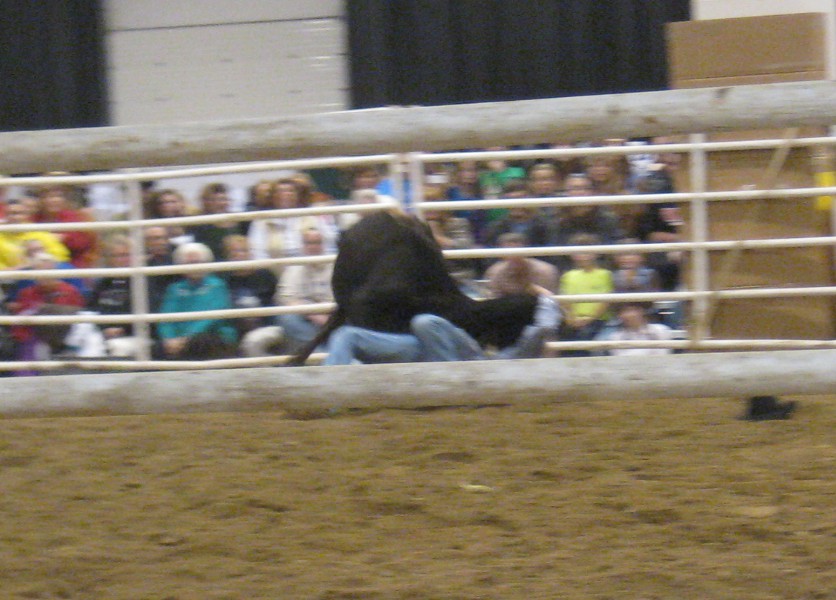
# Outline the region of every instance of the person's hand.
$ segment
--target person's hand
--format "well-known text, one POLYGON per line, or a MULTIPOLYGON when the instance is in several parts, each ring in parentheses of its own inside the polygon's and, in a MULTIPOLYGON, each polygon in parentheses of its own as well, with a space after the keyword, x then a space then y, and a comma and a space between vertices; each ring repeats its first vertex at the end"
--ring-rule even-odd
POLYGON ((567 324, 571 327, 575 329, 580 329, 591 323, 594 320, 590 317, 586 316, 574 316, 567 319, 567 324))
POLYGON ((163 345, 165 352, 168 356, 176 356, 180 354, 184 348, 188 338, 184 337, 177 337, 164 340, 163 345))
POLYGON ((326 314, 308 314, 308 320, 312 323, 320 327, 322 327, 327 321, 330 315, 326 314))
POLYGON ((125 335, 125 329, 122 327, 106 327, 102 332, 106 339, 110 339, 118 337, 121 337, 125 335))

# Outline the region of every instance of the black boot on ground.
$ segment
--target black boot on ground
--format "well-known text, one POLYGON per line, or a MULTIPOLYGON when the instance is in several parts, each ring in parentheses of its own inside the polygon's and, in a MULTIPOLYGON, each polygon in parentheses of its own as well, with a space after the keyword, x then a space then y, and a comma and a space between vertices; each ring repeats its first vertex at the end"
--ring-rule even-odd
POLYGON ((791 401, 781 402, 774 396, 755 396, 749 398, 745 413, 742 418, 745 420, 755 421, 789 419, 796 406, 796 401, 791 401))

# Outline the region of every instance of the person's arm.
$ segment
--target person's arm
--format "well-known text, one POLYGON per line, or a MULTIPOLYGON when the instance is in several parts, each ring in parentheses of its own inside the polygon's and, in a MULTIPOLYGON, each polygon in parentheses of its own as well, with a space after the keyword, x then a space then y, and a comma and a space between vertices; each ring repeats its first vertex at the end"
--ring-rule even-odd
POLYGON ((551 296, 550 292, 538 286, 533 286, 538 295, 538 300, 534 315, 533 324, 538 327, 547 329, 554 330, 560 325, 562 318, 561 312, 559 306, 551 296))
MULTIPOLYGON (((171 313, 180 312, 177 300, 176 283, 172 283, 167 286, 164 295, 162 303, 159 310, 160 313, 171 313)), ((178 336, 177 328, 178 322, 161 322, 157 324, 157 332, 159 337, 163 340, 172 339, 178 336)))
POLYGON ((27 232, 21 237, 21 241, 29 239, 39 240, 43 245, 44 250, 53 256, 59 263, 68 262, 70 258, 70 251, 66 245, 52 232, 41 231, 27 232))
POLYGON ((541 287, 545 288, 549 294, 554 294, 559 287, 559 270, 553 265, 544 261, 545 265, 542 270, 542 279, 540 282, 541 287))
POLYGON ((65 246, 69 249, 71 257, 70 262, 78 266, 86 266, 91 262, 97 246, 97 239, 95 233, 84 231, 69 231, 63 233, 61 240, 65 246))
POLYGON ((0 235, 0 270, 16 269, 20 266, 23 260, 23 253, 21 248, 16 244, 5 239, 1 233, 0 235))
POLYGON ((279 305, 288 306, 305 304, 307 301, 304 295, 303 279, 304 275, 304 266, 300 265, 289 265, 282 273, 278 284, 276 301, 279 305))
POLYGON ((263 277, 262 288, 259 293, 258 296, 261 306, 266 307, 274 305, 274 297, 278 283, 278 279, 272 271, 265 269, 260 271, 261 277, 263 277))

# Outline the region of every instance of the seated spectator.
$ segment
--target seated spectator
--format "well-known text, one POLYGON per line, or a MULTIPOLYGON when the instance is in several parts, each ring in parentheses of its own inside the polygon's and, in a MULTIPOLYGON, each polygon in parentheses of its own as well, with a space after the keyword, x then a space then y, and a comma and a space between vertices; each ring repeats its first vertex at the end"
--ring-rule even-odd
MULTIPOLYGON (((55 315, 76 314, 84 305, 84 298, 74 286, 54 277, 41 277, 36 280, 35 284, 21 290, 14 302, 7 303, 7 307, 13 314, 28 315, 55 315)), ((28 326, 14 325, 11 330, 18 346, 17 359, 22 361, 35 360, 47 360, 56 352, 63 350, 65 337, 71 328, 67 325, 50 325, 28 326)), ((36 270, 51 270, 56 268, 56 260, 46 252, 41 252, 32 257, 32 268, 36 270)), ((20 374, 33 374, 28 372, 20 374)))
MULTIPOLYGON (((126 275, 101 277, 96 283, 87 303, 87 309, 102 315, 128 315, 133 313, 130 276, 126 275)), ((112 324, 101 324, 100 328, 108 354, 112 356, 128 357, 136 355, 139 341, 134 335, 133 325, 129 323, 114 323, 112 324)), ((129 237, 123 234, 112 234, 103 243, 105 263, 108 267, 119 268, 131 267, 131 242, 129 237)))
POLYGON ((349 180, 348 186, 350 199, 353 199, 353 193, 360 190, 374 190, 377 195, 378 201, 393 204, 397 203, 395 198, 389 194, 385 194, 378 189, 381 182, 381 174, 379 168, 374 165, 362 165, 352 169, 348 172, 349 180))
MULTIPOLYGON (((0 232, 0 240, 18 248, 20 252, 20 262, 15 266, 20 266, 25 259, 24 250, 24 243, 30 240, 36 240, 40 242, 44 250, 54 257, 58 262, 67 262, 70 258, 70 251, 55 233, 45 231, 24 231, 18 232, 12 231, 0 232)), ((31 213, 26 204, 18 200, 8 200, 5 212, 6 224, 25 224, 33 222, 31 213)))
MULTIPOLYGON (((592 185, 592 194, 598 196, 611 196, 622 195, 633 192, 630 186, 631 176, 630 163, 625 155, 595 155, 587 157, 585 162, 586 166, 585 171, 592 185)), ((633 232, 639 211, 638 204, 617 204, 605 209, 617 219, 619 229, 626 233, 633 232)), ((623 145, 625 140, 612 140, 612 145, 623 145)))
MULTIPOLYGON (((458 163, 453 175, 453 185, 448 188, 448 198, 453 201, 482 200, 484 196, 479 179, 479 170, 476 161, 463 161, 458 163)), ((487 210, 473 210, 472 209, 455 211, 454 216, 467 219, 470 224, 475 241, 479 244, 485 243, 487 224, 487 210)))
MULTIPOLYGON (((425 203, 422 207, 423 218, 429 226, 436 241, 442 250, 450 250, 474 248, 475 244, 470 224, 466 219, 454 216, 451 211, 445 211, 433 210, 425 203)), ((449 271, 460 284, 466 287, 472 287, 479 266, 470 260, 456 260, 448 259, 446 263, 449 271)), ((426 186, 424 193, 424 199, 426 203, 430 203, 444 199, 443 192, 440 188, 433 186, 426 186)))
MULTIPOLYGON (((560 295, 597 294, 604 294, 613 292, 612 272, 599 266, 597 254, 590 252, 577 252, 571 256, 573 268, 563 274, 560 280, 560 295)), ((571 302, 568 307, 559 336, 562 341, 586 341, 594 339, 602 329, 609 318, 609 302, 571 302)), ((587 234, 582 234, 570 239, 570 246, 593 245, 600 242, 594 237, 587 234)), ((588 356, 590 352, 577 350, 563 351, 562 356, 588 356)))
MULTIPOLYGON (((643 254, 628 251, 616 254, 614 260, 616 267, 613 273, 614 292, 625 293, 655 292, 660 290, 660 281, 656 271, 645 266, 643 254)), ((622 243, 639 244, 640 240, 626 239, 622 243)))
MULTIPOLYGON (((489 291, 495 296, 501 296, 529 292, 532 286, 537 286, 544 289, 553 294, 557 292, 558 286, 559 272, 554 265, 541 260, 524 256, 517 255, 508 257, 490 266, 485 274, 489 291)), ((503 248, 522 248, 527 246, 527 241, 524 235, 519 233, 504 233, 499 238, 499 246, 503 248)))
MULTIPOLYGON (((563 179, 556 165, 550 162, 540 162, 534 164, 529 168, 527 182, 529 196, 535 198, 555 198, 562 195, 562 183, 563 179)), ((545 206, 538 209, 542 216, 548 221, 550 229, 554 229, 559 213, 558 206, 545 206)), ((553 237, 553 232, 549 235, 553 237)))
MULTIPOLYGON (((652 203, 647 205, 638 218, 636 235, 644 243, 666 243, 682 241, 681 229, 684 224, 679 207, 673 203, 652 203)), ((647 265, 659 273, 662 291, 674 291, 679 287, 682 258, 682 252, 658 252, 647 255, 647 265)), ((651 165, 647 175, 638 180, 638 193, 673 193, 672 179, 661 165, 651 165)))
MULTIPOLYGON (((146 265, 151 267, 172 265, 174 245, 170 240, 167 227, 153 226, 145 229, 144 236, 146 255, 146 265)), ((159 311, 167 287, 172 283, 179 280, 179 276, 175 274, 163 274, 159 275, 149 275, 147 282, 149 298, 149 310, 153 313, 159 311)))
MULTIPOLYGON (((22 245, 23 249, 23 262, 16 267, 17 270, 29 270, 33 269, 33 260, 36 255, 46 252, 45 246, 40 238, 32 238, 24 241, 22 245)), ((55 269, 68 271, 67 276, 60 279, 65 282, 70 284, 77 288, 79 292, 85 297, 89 294, 89 288, 88 280, 77 277, 72 277, 71 272, 75 270, 74 266, 68 262, 62 261, 55 259, 55 269)), ((35 279, 17 279, 8 289, 8 300, 12 301, 16 298, 20 291, 36 283, 35 279)))
MULTIPOLYGON (((506 191, 506 187, 509 182, 513 180, 524 180, 526 177, 526 171, 521 167, 515 166, 511 166, 503 159, 491 159, 486 162, 486 169, 482 170, 479 177, 479 182, 486 199, 495 199, 503 196, 506 191)), ((504 216, 503 209, 494 209, 501 212, 493 212, 489 211, 489 216, 488 220, 492 221, 504 216)), ((507 150, 507 147, 501 146, 495 146, 484 149, 487 151, 502 151, 507 150)))
MULTIPOLYGON (((272 199, 275 183, 271 180, 263 179, 250 186, 247 191, 248 197, 244 209, 245 211, 250 212, 268 210, 272 209, 272 199)), ((244 228, 244 235, 247 235, 252 221, 245 221, 243 226, 244 228)))
POLYGON ((272 198, 275 183, 271 180, 263 179, 251 186, 248 191, 248 199, 245 210, 249 211, 270 210, 272 207, 272 198))
MULTIPOLYGON (((271 270, 264 268, 247 267, 233 271, 225 271, 222 276, 229 289, 231 301, 234 308, 256 308, 272 306, 277 284, 277 278, 271 270)), ((233 322, 236 328, 240 342, 239 348, 245 356, 265 356, 271 354, 270 346, 281 341, 281 329, 272 325, 272 316, 256 317, 236 318, 233 322)), ((224 258, 229 261, 241 261, 252 260, 247 238, 241 235, 227 236, 224 241, 225 251, 224 258)))
MULTIPOLYGON (((249 229, 248 237, 252 254, 255 259, 277 258, 297 256, 301 255, 303 246, 302 234, 306 229, 315 228, 322 233, 326 251, 335 254, 338 231, 336 219, 331 215, 311 215, 309 216, 292 216, 257 220, 252 223, 249 229)), ((306 208, 310 206, 308 198, 303 195, 303 190, 294 179, 286 178, 277 181, 273 198, 273 209, 285 209, 306 208)), ((282 268, 277 268, 273 270, 279 276, 282 268)))
POLYGON ((306 198, 311 206, 332 204, 334 200, 332 196, 318 189, 316 183, 309 173, 300 171, 290 176, 298 185, 300 189, 300 195, 304 198, 306 198))
MULTIPOLYGON (((214 223, 195 225, 187 228, 187 233, 193 237, 194 241, 206 245, 211 251, 214 256, 223 256, 223 241, 226 236, 243 234, 246 228, 241 221, 228 221, 214 223)), ((200 196, 202 214, 213 215, 230 214, 230 199, 227 186, 222 183, 211 183, 203 187, 200 196)), ((174 239, 169 236, 171 242, 176 243, 174 239)))
MULTIPOLYGON (((196 213, 188 207, 184 197, 179 191, 170 188, 158 191, 152 195, 149 206, 149 214, 148 218, 174 218, 190 216, 196 213)), ((187 242, 194 241, 193 236, 186 232, 186 228, 181 225, 167 225, 169 240, 176 245, 187 242)))
MULTIPOLYGON (((549 162, 554 165, 558 172, 561 182, 565 182, 565 180, 571 173, 580 173, 585 171, 585 166, 583 157, 568 154, 555 157, 549 160, 541 159, 537 162, 549 162)), ((545 147, 558 150, 567 150, 578 147, 587 146, 587 144, 574 144, 558 143, 556 144, 546 144, 545 147)))
MULTIPOLYGON (((398 204, 396 199, 390 195, 383 194, 378 188, 381 178, 379 168, 374 165, 362 165, 348 171, 349 181, 348 185, 349 191, 349 198, 342 204, 368 204, 379 203, 393 206, 398 204)), ((359 213, 341 213, 336 216, 339 231, 343 231, 355 224, 363 215, 359 213)))
MULTIPOLYGON (((570 245, 570 239, 579 234, 594 235, 601 244, 613 244, 619 241, 623 236, 616 216, 605 207, 598 205, 569 205, 562 210, 557 225, 557 229, 554 243, 561 246, 570 245)), ((585 174, 572 174, 567 177, 565 184, 565 193, 568 198, 579 198, 593 195, 592 183, 585 174)), ((558 261, 558 265, 564 273, 571 265, 564 257, 558 261)))
MULTIPOLYGON (((499 236, 505 233, 513 232, 525 235, 528 242, 531 246, 544 246, 549 245, 550 239, 548 221, 540 215, 537 208, 520 206, 508 209, 507 216, 493 222, 489 225, 485 243, 490 247, 497 247, 499 236)), ((525 181, 517 179, 507 182, 503 194, 503 198, 525 198, 529 194, 525 181)))
MULTIPOLYGON (((601 339, 615 341, 671 340, 673 336, 672 329, 662 324, 649 322, 646 307, 640 303, 623 303, 618 306, 617 310, 618 320, 614 327, 607 332, 601 339)), ((609 350, 607 354, 624 356, 631 355, 659 355, 672 353, 672 349, 664 348, 623 348, 609 350)))
POLYGON ((585 163, 585 173, 593 187, 593 195, 620 195, 626 193, 626 183, 629 177, 630 165, 625 155, 593 155, 586 158, 585 163))
POLYGON ((561 176, 557 168, 554 164, 546 162, 542 162, 534 164, 528 171, 527 182, 531 197, 544 198, 550 198, 559 196, 562 186, 561 176))
MULTIPOLYGON (((302 306, 310 304, 329 303, 334 301, 331 285, 331 277, 333 270, 333 262, 288 265, 282 273, 277 293, 277 302, 283 306, 302 306)), ((284 335, 283 350, 290 354, 295 353, 314 338, 330 316, 330 312, 300 314, 284 314, 276 316, 276 323, 283 328, 284 335)), ((316 256, 324 254, 322 234, 319 230, 311 228, 303 232, 304 252, 305 256, 316 256)))
MULTIPOLYGON (((57 223, 86 222, 91 220, 86 214, 72 207, 69 197, 69 192, 67 188, 58 186, 51 186, 39 191, 39 211, 31 220, 41 223, 57 223)), ((75 267, 86 268, 95 266, 98 261, 98 237, 94 231, 61 231, 54 234, 70 252, 69 262, 75 267)))
MULTIPOLYGON (((156 326, 165 358, 194 360, 232 356, 236 355, 237 332, 227 319, 214 319, 162 322, 156 326)), ((175 313, 230 309, 232 305, 227 285, 219 276, 207 272, 188 272, 178 281, 167 286, 160 313, 175 313)), ((208 246, 195 242, 181 245, 173 252, 174 264, 187 265, 210 263, 215 259, 208 246)))

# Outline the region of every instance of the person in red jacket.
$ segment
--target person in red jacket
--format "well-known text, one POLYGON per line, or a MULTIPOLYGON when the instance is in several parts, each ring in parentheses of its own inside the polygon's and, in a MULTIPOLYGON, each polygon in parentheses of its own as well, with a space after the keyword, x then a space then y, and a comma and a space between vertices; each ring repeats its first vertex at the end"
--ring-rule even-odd
MULTIPOLYGON (((76 287, 58 278, 38 278, 35 284, 21 290, 14 302, 8 304, 9 311, 22 315, 47 314, 71 314, 82 308, 85 303, 83 296, 76 287)), ((17 360, 36 360, 49 358, 52 350, 60 349, 63 344, 63 338, 69 330, 68 325, 52 325, 32 326, 16 325, 11 328, 11 333, 18 345, 17 360)), ((42 252, 33 256, 31 263, 34 270, 49 270, 58 268, 55 259, 48 253, 42 252)))
MULTIPOLYGON (((49 187, 42 189, 39 193, 40 209, 34 217, 34 222, 53 223, 82 222, 91 220, 89 216, 78 210, 72 209, 66 188, 60 187, 49 187)), ((87 268, 95 266, 98 260, 99 245, 96 233, 92 231, 61 231, 55 233, 70 251, 70 263, 74 266, 80 268, 87 268)))

